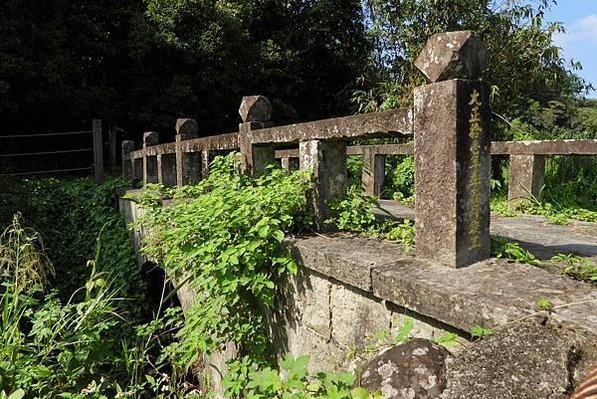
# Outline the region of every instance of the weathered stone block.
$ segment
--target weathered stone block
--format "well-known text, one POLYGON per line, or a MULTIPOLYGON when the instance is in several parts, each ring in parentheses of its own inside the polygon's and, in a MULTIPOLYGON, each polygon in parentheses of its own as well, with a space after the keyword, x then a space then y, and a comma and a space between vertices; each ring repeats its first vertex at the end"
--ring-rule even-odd
POLYGON ((270 120, 272 111, 272 107, 268 98, 264 96, 259 95, 255 96, 247 96, 243 97, 239 110, 239 114, 244 122, 266 122, 270 120))
POLYGON ((527 398, 525 399, 566 398, 573 385, 571 378, 574 373, 578 359, 575 349, 576 344, 562 331, 542 325, 539 321, 531 319, 521 323, 514 324, 504 330, 495 332, 495 334, 471 345, 465 350, 456 355, 454 361, 449 364, 447 372, 448 386, 442 397, 446 399, 463 399, 467 398, 490 399, 498 398, 509 399, 527 398))
POLYGON ((323 337, 329 338, 331 331, 330 308, 330 293, 332 286, 331 282, 324 278, 318 276, 311 272, 302 273, 293 281, 295 290, 295 304, 299 309, 301 323, 319 333, 323 337))
POLYGON ((455 32, 438 33, 430 37, 424 49, 415 61, 415 65, 420 69, 431 82, 435 82, 458 78, 477 78, 489 62, 489 58, 487 50, 483 43, 473 31, 459 31, 455 32))
POLYGON ((544 181, 545 167, 545 157, 540 155, 510 155, 510 161, 508 195, 508 201, 512 203, 537 199, 540 199, 544 181))
POLYGON ((200 153, 194 152, 187 152, 183 151, 182 141, 196 137, 196 121, 189 119, 177 119, 177 131, 184 132, 179 134, 177 133, 175 137, 176 143, 176 183, 179 187, 188 184, 195 184, 201 180, 201 170, 202 166, 200 153), (184 121, 185 123, 179 122, 184 121))
MULTIPOLYGON (((400 329, 404 327, 408 322, 412 323, 412 329, 410 332, 410 336, 414 338, 422 338, 434 341, 446 332, 446 330, 430 324, 421 320, 421 315, 409 315, 404 313, 392 312, 391 317, 392 326, 391 329, 391 336, 395 337, 400 329)), ((452 351, 456 351, 462 348, 457 344, 452 348, 449 349, 452 351)), ((467 341, 463 338, 458 338, 458 342, 464 343, 467 341)), ((429 321, 438 324, 434 319, 429 321)))
POLYGON ((377 196, 381 195, 384 183, 385 175, 385 156, 374 153, 373 151, 365 147, 363 151, 363 159, 362 182, 364 193, 369 196, 377 196))
POLYGON ((347 177, 346 154, 346 143, 343 141, 321 140, 309 140, 299 142, 300 168, 313 171, 314 187, 312 191, 310 201, 314 211, 317 229, 324 230, 329 227, 324 222, 330 217, 330 202, 342 196, 346 192, 347 177))
POLYGON ((186 118, 178 118, 176 122, 176 126, 175 127, 177 135, 188 136, 183 139, 187 139, 196 136, 198 131, 198 125, 196 119, 186 118))
POLYGON ((158 154, 157 157, 158 179, 159 183, 167 187, 175 186, 177 184, 176 171, 176 154, 158 154))
POLYGON ((330 305, 331 315, 332 339, 344 346, 362 348, 367 345, 375 343, 376 337, 376 333, 383 331, 389 331, 391 322, 391 313, 381 301, 370 298, 363 292, 358 292, 353 288, 338 284, 334 284, 331 289, 330 305))
POLYGON ((463 80, 452 80, 415 88, 415 188, 416 204, 415 223, 417 256, 435 261, 451 267, 463 267, 490 257, 489 219, 490 173, 490 134, 489 129, 490 115, 488 89, 485 83, 463 80))
MULTIPOLYGON (((154 183, 158 183, 158 174, 157 157, 144 154, 143 157, 143 184, 154 183)), ((143 148, 145 149, 150 146, 157 145, 159 141, 159 137, 157 132, 145 132, 143 136, 143 148)))
POLYGON ((133 179, 133 163, 130 158, 130 154, 134 149, 134 141, 128 140, 124 140, 121 145, 121 149, 122 175, 123 179, 129 181, 133 179))

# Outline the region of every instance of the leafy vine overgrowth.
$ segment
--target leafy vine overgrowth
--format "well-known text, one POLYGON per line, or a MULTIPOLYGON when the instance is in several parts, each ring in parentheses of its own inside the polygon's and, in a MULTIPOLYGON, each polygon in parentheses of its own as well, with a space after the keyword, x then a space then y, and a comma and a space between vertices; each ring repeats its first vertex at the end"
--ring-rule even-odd
POLYGON ((309 177, 305 172, 286 173, 281 170, 272 170, 260 178, 254 179, 235 173, 234 156, 216 158, 212 166, 209 177, 196 185, 173 190, 156 189, 153 196, 146 193, 139 201, 149 210, 138 222, 148 233, 144 240, 143 251, 165 268, 170 278, 194 292, 194 303, 185 313, 185 325, 179 333, 179 342, 170 349, 175 352, 178 365, 188 367, 197 361, 200 354, 208 354, 229 342, 233 342, 257 364, 265 364, 272 360, 266 327, 266 317, 273 304, 275 291, 275 280, 281 273, 297 271, 293 259, 282 252, 281 244, 286 234, 301 228, 309 221, 305 194, 310 185, 309 177), (161 207, 155 195, 165 195, 173 198, 173 205, 161 207))

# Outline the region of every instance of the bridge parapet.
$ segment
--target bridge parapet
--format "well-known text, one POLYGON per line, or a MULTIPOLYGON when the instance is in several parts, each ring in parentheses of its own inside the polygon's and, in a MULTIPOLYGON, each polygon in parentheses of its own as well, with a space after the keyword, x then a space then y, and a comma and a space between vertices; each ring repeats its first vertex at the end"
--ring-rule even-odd
POLYGON ((597 154, 597 140, 546 142, 490 142, 489 125, 490 114, 487 85, 477 79, 487 60, 487 55, 482 43, 471 31, 438 34, 432 37, 416 63, 431 82, 414 90, 414 108, 350 116, 275 127, 271 121, 271 104, 264 96, 244 97, 239 110, 243 121, 236 132, 198 138, 196 121, 187 118, 177 120, 176 142, 158 144, 157 133, 146 134, 142 150, 134 151, 131 142, 123 143, 123 176, 128 179, 136 179, 145 183, 159 182, 167 186, 195 183, 209 174, 209 164, 216 154, 239 150, 245 172, 254 175, 262 174, 267 165, 281 158, 281 165, 287 169, 304 168, 313 171, 315 188, 311 199, 319 229, 325 229, 324 221, 329 217, 329 202, 345 193, 347 176, 346 155, 362 155, 364 160, 362 180, 367 195, 380 195, 384 182, 385 156, 392 154, 415 154, 415 170, 417 255, 452 267, 468 266, 489 256, 489 203, 490 153, 511 155, 510 198, 538 194, 543 156, 551 154, 597 154), (414 135, 415 144, 347 145, 349 141, 357 139, 405 137, 414 135), (538 166, 530 169, 524 165, 538 166))

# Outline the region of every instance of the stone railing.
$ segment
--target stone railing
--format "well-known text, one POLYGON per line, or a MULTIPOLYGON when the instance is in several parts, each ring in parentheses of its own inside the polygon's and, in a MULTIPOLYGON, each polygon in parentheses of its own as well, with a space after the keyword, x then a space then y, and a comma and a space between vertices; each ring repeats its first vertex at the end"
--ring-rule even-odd
MULTIPOLYGON (((322 229, 329 214, 329 202, 345 193, 347 178, 346 158, 358 148, 374 167, 366 173, 374 186, 382 164, 377 146, 347 148, 348 140, 414 135, 416 194, 415 226, 418 257, 452 267, 464 267, 490 256, 489 216, 490 146, 488 85, 478 79, 487 62, 487 51, 475 34, 469 31, 440 33, 431 37, 415 63, 431 83, 414 89, 414 108, 344 117, 277 127, 270 122, 271 108, 269 101, 263 96, 244 97, 239 111, 243 120, 237 133, 197 138, 197 123, 191 119, 179 119, 176 128, 176 142, 158 145, 158 133, 145 132, 142 150, 134 151, 134 142, 123 142, 123 173, 126 178, 135 178, 146 183, 159 182, 166 185, 182 185, 198 181, 209 172, 209 162, 215 154, 224 151, 239 150, 246 174, 261 174, 267 165, 275 162, 276 151, 297 148, 298 167, 312 171, 314 184, 311 196, 317 227, 322 229)), ((283 157, 283 166, 291 167, 290 157, 283 157)))
MULTIPOLYGON (((563 155, 597 155, 597 139, 587 140, 516 141, 494 141, 491 145, 491 155, 505 155, 509 157, 509 185, 508 197, 509 201, 540 199, 544 181, 545 160, 546 156, 563 155)), ((385 181, 385 173, 386 155, 412 155, 415 151, 412 143, 398 144, 356 145, 347 147, 347 155, 363 156, 362 186, 366 195, 377 196, 381 194, 385 181)), ((285 169, 298 169, 298 150, 294 149, 276 150, 276 157, 285 169)))

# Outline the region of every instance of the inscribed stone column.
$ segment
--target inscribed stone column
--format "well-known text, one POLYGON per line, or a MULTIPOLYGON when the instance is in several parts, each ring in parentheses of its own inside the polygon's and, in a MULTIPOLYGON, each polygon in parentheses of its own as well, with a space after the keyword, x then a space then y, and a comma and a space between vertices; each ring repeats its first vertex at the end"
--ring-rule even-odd
POLYGON ((143 136, 143 183, 145 185, 149 183, 158 183, 158 179, 157 156, 148 156, 147 151, 148 147, 152 146, 157 145, 159 141, 159 137, 157 132, 145 132, 143 136))
POLYGON ((431 37, 415 64, 432 83, 415 89, 414 98, 415 126, 415 194, 416 198, 415 235, 417 256, 451 267, 464 267, 490 257, 489 215, 490 173, 490 111, 487 84, 476 79, 489 60, 483 44, 473 32, 462 31, 437 34, 431 37))
POLYGON ((545 157, 541 155, 510 155, 509 179, 508 202, 514 204, 540 198, 542 189, 544 183, 545 165, 545 157))
POLYGON ((125 181, 133 181, 133 163, 131 159, 131 153, 134 149, 134 141, 128 140, 124 140, 121 145, 122 157, 121 155, 122 169, 122 176, 125 181))
POLYGON ((372 150, 366 147, 363 151, 362 183, 365 195, 370 196, 378 196, 381 194, 385 177, 385 156, 377 154, 372 150))
POLYGON ((198 126, 195 119, 187 118, 178 118, 176 124, 176 134, 175 138, 176 144, 176 185, 180 186, 197 183, 201 178, 201 157, 200 153, 185 152, 183 146, 183 141, 195 138, 197 137, 198 126))
POLYGON ((251 137, 251 130, 263 128, 270 120, 272 111, 271 104, 267 98, 263 96, 245 96, 242 100, 239 110, 243 123, 239 125, 239 144, 241 155, 242 168, 245 173, 257 176, 263 173, 267 165, 275 163, 275 149, 273 145, 263 144, 254 144, 251 137))
POLYGON ((313 172, 314 186, 310 200, 315 216, 316 227, 320 230, 325 230, 327 226, 323 223, 330 217, 330 202, 340 197, 345 194, 347 181, 346 148, 346 143, 342 141, 322 140, 308 140, 299 143, 300 168, 310 170, 313 172))

